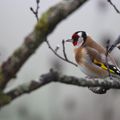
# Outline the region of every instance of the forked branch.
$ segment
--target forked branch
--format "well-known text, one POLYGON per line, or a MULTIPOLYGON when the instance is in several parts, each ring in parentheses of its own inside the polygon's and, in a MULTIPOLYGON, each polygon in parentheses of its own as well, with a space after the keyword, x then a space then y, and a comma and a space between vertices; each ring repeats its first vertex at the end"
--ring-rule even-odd
POLYGON ((40 0, 36 0, 36 9, 34 11, 33 7, 30 7, 30 9, 35 16, 38 23, 39 17, 38 16, 39 6, 40 0))
POLYGON ((47 39, 45 40, 49 48, 56 56, 64 61, 69 63, 77 67, 78 65, 75 63, 69 60, 67 57, 65 49, 65 41, 63 39, 62 43, 63 51, 63 56, 59 55, 57 51, 56 52, 56 48, 55 51, 51 46, 48 40, 47 39))
POLYGON ((31 93, 32 92, 37 89, 42 87, 52 82, 57 82, 66 84, 71 85, 86 87, 107 87, 116 89, 120 89, 120 80, 117 79, 119 78, 114 78, 113 80, 109 80, 109 78, 104 79, 106 80, 100 79, 93 79, 79 78, 71 76, 62 75, 56 71, 50 70, 51 71, 45 74, 41 75, 40 79, 37 81, 33 80, 27 83, 25 83, 21 85, 6 93, 5 93, 8 99, 9 99, 8 101, 4 103, 4 101, 3 103, 1 98, 0 101, 0 107, 2 107, 8 104, 14 100, 25 94, 31 93))

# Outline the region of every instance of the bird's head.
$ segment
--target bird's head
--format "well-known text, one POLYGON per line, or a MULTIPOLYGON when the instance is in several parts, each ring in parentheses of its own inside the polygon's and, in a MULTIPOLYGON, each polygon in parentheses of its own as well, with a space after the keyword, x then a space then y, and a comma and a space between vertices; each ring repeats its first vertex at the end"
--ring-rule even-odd
POLYGON ((78 31, 76 32, 72 35, 71 39, 66 40, 66 42, 72 42, 74 46, 82 46, 85 42, 87 38, 87 36, 86 32, 82 31, 78 31))

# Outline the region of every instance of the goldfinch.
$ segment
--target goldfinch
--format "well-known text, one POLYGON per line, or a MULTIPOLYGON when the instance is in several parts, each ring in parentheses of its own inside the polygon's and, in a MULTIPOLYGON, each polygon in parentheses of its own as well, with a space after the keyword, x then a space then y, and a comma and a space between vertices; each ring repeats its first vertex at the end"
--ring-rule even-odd
MULTIPOLYGON (((66 42, 72 42, 73 46, 75 47, 74 50, 75 55, 75 59, 81 71, 85 73, 88 77, 93 78, 104 78, 109 76, 109 73, 112 75, 116 75, 120 76, 120 70, 117 66, 114 60, 111 56, 112 55, 108 54, 108 64, 106 64, 106 49, 93 40, 85 31, 78 31, 73 34, 71 39, 66 40, 66 42), (109 68, 109 72, 108 71, 109 68)), ((107 89, 103 88, 101 89, 101 93, 106 90, 107 89)))

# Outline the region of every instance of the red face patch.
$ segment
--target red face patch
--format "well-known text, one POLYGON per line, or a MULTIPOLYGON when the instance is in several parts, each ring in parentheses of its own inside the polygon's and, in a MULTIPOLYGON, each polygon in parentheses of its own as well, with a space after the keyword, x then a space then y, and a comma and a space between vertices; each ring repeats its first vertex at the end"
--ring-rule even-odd
POLYGON ((72 35, 72 36, 73 41, 74 39, 78 39, 79 37, 76 33, 72 35))
POLYGON ((72 35, 73 43, 74 46, 76 46, 78 41, 79 35, 75 33, 75 34, 72 35))
POLYGON ((74 41, 73 44, 75 47, 77 45, 77 41, 74 41))

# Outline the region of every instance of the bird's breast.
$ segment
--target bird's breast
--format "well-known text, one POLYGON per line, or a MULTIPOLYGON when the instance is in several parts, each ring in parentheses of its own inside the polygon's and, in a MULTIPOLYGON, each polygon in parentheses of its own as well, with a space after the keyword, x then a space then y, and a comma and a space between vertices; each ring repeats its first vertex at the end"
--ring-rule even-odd
POLYGON ((107 75, 109 73, 107 72, 106 71, 101 69, 100 67, 95 65, 96 64, 93 64, 91 59, 90 58, 90 57, 87 52, 86 49, 82 48, 78 48, 80 49, 75 49, 75 59, 78 64, 81 71, 87 75, 92 77, 96 77, 100 76, 103 77, 107 75))
POLYGON ((84 63, 85 62, 90 62, 90 58, 88 54, 87 55, 87 51, 83 48, 78 48, 74 50, 75 54, 75 58, 76 62, 80 65, 84 63))

